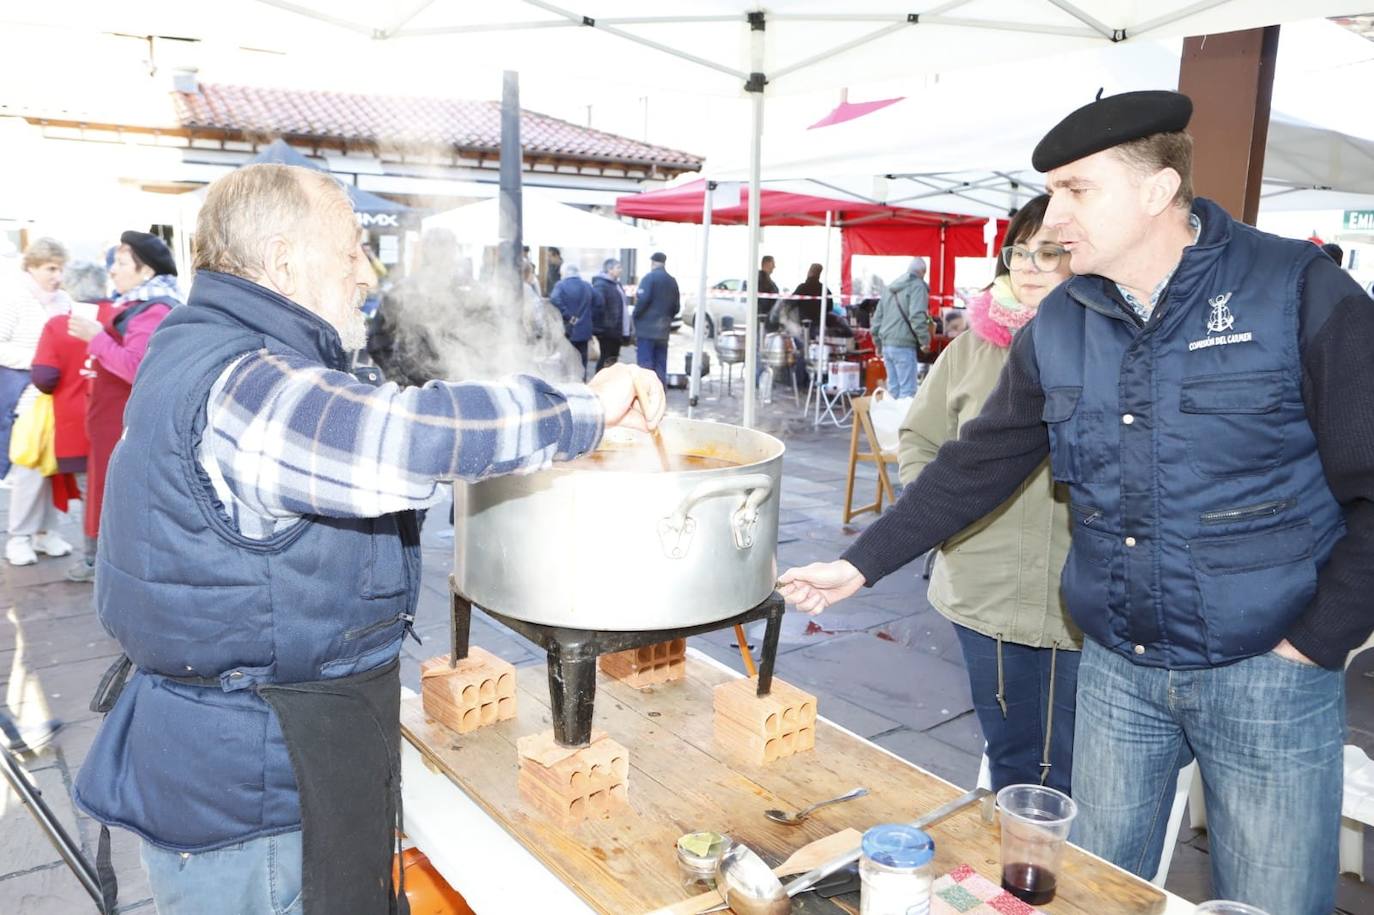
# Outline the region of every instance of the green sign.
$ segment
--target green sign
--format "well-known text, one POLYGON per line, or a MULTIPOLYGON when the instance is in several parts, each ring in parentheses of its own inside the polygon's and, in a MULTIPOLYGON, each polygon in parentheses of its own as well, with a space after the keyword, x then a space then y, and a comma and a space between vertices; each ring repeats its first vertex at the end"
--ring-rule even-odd
POLYGON ((1374 233, 1374 210, 1347 210, 1344 214, 1344 227, 1346 231, 1374 233))

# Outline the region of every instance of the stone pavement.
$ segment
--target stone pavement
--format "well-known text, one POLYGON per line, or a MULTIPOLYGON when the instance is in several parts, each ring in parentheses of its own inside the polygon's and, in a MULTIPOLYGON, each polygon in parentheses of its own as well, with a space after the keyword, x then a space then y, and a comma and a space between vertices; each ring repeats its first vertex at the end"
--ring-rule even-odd
MULTIPOLYGON (((914 564, 818 617, 787 615, 777 667, 779 676, 818 695, 821 714, 963 787, 974 784, 983 741, 971 704, 961 655, 951 628, 925 601, 920 562, 914 564)), ((0 626, 0 691, 9 712, 29 722, 57 716, 68 723, 49 749, 27 761, 29 770, 62 821, 92 857, 98 829, 73 810, 68 793, 99 723, 86 707, 96 682, 117 653, 116 644, 104 634, 91 608, 90 586, 67 583, 61 576, 70 559, 44 559, 36 567, 4 569, 4 622, 0 626)), ((780 568, 836 557, 873 516, 840 525, 849 429, 814 428, 780 390, 773 405, 760 407, 760 424, 786 440, 778 554, 780 568)), ((12 792, 0 785, 0 914, 55 915, 93 910, 83 892, 12 792)), ((423 536, 425 570, 417 630, 424 646, 407 641, 403 661, 403 682, 417 689, 420 660, 448 650, 448 574, 451 566, 452 532, 441 508, 430 513, 423 536)), ((1168 888, 1190 900, 1209 897, 1207 837, 1185 830, 1173 862, 1168 888)), ((1374 651, 1355 663, 1348 679, 1351 741, 1374 751, 1374 651)), ((132 836, 115 830, 114 860, 122 881, 122 912, 153 911, 132 836)), ((474 615, 472 641, 517 664, 541 664, 544 658, 532 645, 478 613, 474 615)), ((694 646, 738 670, 741 663, 731 630, 693 638, 694 646)), ((1374 892, 1346 876, 1341 882, 1339 905, 1343 912, 1374 912, 1374 892)), ((697 417, 738 422, 738 400, 715 395, 708 387, 697 417)), ((860 471, 859 492, 872 493, 873 470, 860 471)), ((685 394, 672 392, 671 412, 685 414, 685 394)), ((73 519, 63 534, 76 543, 80 533, 73 519)), ((762 636, 758 625, 749 633, 752 641, 762 636)), ((1366 869, 1374 877, 1373 853, 1366 869)))

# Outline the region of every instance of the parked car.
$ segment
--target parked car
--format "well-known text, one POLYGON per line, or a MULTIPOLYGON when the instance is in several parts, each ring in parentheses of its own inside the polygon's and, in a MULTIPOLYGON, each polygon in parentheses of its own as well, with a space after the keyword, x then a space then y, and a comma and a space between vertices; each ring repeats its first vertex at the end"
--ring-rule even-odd
MULTIPOLYGON (((743 328, 747 305, 747 283, 742 279, 723 279, 709 288, 706 310, 706 336, 713 339, 719 327, 721 318, 729 316, 737 328, 743 328)), ((695 328, 696 311, 696 295, 689 295, 684 297, 681 317, 686 326, 695 328)))

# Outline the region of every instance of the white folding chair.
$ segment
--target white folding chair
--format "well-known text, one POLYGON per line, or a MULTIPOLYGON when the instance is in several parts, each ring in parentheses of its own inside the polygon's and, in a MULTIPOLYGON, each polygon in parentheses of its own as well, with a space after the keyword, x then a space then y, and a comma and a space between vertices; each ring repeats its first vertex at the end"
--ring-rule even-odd
MULTIPOLYGON (((1343 779, 1342 816, 1339 843, 1340 873, 1351 873, 1364 881, 1364 829, 1366 825, 1374 825, 1374 764, 1366 753, 1354 745, 1345 745, 1343 754, 1344 774, 1343 779)), ((1374 633, 1366 641, 1347 656, 1346 669, 1357 655, 1374 645, 1374 633)))
POLYGON ((1195 761, 1180 769, 1177 778, 1175 791, 1158 868, 1150 882, 1157 887, 1164 887, 1176 845, 1185 808, 1188 804, 1192 790, 1196 784, 1199 797, 1201 793, 1201 780, 1197 776, 1197 765, 1195 761))

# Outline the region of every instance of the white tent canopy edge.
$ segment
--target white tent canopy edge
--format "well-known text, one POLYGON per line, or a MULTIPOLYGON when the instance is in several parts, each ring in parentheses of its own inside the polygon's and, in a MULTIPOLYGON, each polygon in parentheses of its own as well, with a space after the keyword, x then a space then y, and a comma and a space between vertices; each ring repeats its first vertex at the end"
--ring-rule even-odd
MULTIPOLYGON (((675 3, 661 14, 642 0, 574 0, 571 8, 540 0, 494 0, 482 4, 453 0, 412 0, 401 12, 369 0, 232 0, 213 5, 146 0, 109 4, 88 0, 52 0, 47 5, 23 7, 22 23, 89 30, 245 41, 314 57, 345 58, 347 66, 386 66, 422 78, 452 65, 455 52, 500 62, 503 67, 604 73, 606 69, 674 78, 694 72, 691 85, 703 92, 745 89, 751 99, 750 176, 750 270, 758 260, 758 211, 765 90, 796 91, 968 66, 981 61, 1046 56, 1090 45, 1125 45, 1137 39, 1222 32, 1349 12, 1345 0, 1314 0, 1301 4, 1276 0, 1160 0, 1146 4, 1122 0, 939 0, 914 3, 865 0, 862 9, 828 0, 774 0, 765 7, 754 0, 695 0, 688 15, 675 3)), ((754 426, 757 340, 748 334, 742 422, 754 426)), ((19 21, 7 11, 0 21, 19 21)), ((750 309, 757 308, 752 283, 750 309)))

